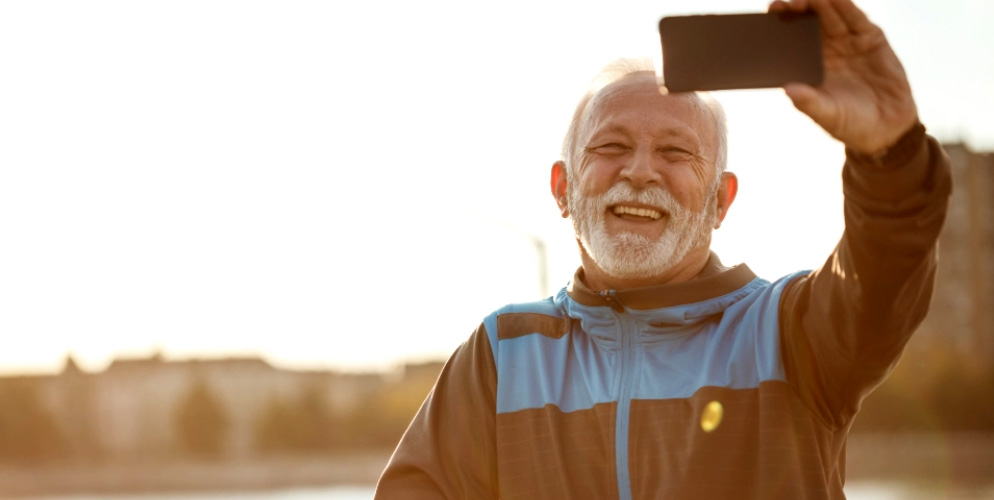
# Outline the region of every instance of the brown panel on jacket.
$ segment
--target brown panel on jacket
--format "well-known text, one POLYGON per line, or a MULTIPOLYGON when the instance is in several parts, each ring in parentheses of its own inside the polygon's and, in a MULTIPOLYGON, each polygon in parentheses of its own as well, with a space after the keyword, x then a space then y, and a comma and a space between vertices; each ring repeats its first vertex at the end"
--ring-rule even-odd
POLYGON ((563 337, 567 331, 568 319, 534 313, 506 313, 498 316, 497 320, 498 340, 511 339, 537 333, 555 339, 563 337))
POLYGON ((500 496, 501 500, 528 499, 568 499, 591 498, 608 500, 619 498, 615 475, 614 442, 616 403, 597 404, 593 408, 565 413, 553 405, 548 405, 543 408, 522 410, 497 416, 497 443, 500 496))
POLYGON ((703 388, 687 399, 637 400, 632 401, 629 457, 633 498, 697 499, 702 498, 779 499, 841 498, 843 438, 823 426, 794 395, 786 382, 768 381, 753 389, 703 388), (702 416, 711 401, 720 403, 722 411, 721 423, 708 433, 702 426, 702 416))

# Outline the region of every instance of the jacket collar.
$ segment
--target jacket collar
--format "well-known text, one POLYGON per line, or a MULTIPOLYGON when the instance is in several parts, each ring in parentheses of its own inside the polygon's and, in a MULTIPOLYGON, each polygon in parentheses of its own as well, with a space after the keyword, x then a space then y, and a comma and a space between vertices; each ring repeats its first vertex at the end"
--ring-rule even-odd
POLYGON ((578 269, 567 290, 568 296, 578 303, 587 306, 608 306, 616 309, 625 308, 640 310, 649 310, 699 302, 728 294, 740 289, 757 277, 744 263, 730 268, 725 268, 715 253, 711 252, 707 263, 701 273, 690 281, 619 290, 595 291, 585 286, 582 266, 578 269))

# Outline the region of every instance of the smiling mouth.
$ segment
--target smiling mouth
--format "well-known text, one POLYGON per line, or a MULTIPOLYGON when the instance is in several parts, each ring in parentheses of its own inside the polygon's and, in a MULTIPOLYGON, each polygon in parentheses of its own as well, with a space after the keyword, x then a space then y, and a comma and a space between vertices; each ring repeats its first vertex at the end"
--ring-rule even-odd
POLYGON ((615 215, 624 218, 635 218, 647 220, 657 220, 663 217, 663 213, 657 210, 649 208, 628 206, 626 205, 617 205, 611 208, 611 212, 615 215))

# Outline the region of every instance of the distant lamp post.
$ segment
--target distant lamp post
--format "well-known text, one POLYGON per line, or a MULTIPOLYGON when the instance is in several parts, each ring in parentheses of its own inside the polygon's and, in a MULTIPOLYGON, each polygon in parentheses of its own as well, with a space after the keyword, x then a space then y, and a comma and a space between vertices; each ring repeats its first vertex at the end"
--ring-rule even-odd
POLYGON ((548 253, 547 246, 543 238, 535 234, 505 222, 480 214, 479 216, 495 225, 520 236, 529 241, 535 252, 537 268, 537 282, 540 299, 550 296, 548 273, 548 253))

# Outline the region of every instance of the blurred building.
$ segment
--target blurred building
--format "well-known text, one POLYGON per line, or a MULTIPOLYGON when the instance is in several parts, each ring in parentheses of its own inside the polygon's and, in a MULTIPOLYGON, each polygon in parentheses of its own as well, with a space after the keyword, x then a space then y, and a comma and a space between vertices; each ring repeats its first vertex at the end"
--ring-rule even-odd
MULTIPOLYGON (((5 403, 0 422, 9 422, 12 415, 20 433, 31 434, 58 434, 59 448, 45 449, 41 455, 28 448, 20 455, 69 457, 115 461, 168 458, 186 453, 180 422, 184 409, 193 405, 194 417, 207 405, 222 422, 224 430, 216 454, 219 458, 237 459, 250 457, 262 452, 259 444, 260 426, 275 406, 294 412, 302 401, 312 401, 326 409, 328 417, 347 414, 359 408, 368 396, 385 384, 385 376, 381 374, 350 374, 327 371, 300 371, 279 369, 258 358, 167 361, 158 355, 147 358, 115 360, 104 372, 90 373, 81 371, 70 356, 61 374, 0 377, 0 402, 5 403)), ((16 441, 36 444, 50 442, 36 435, 16 441)))
POLYGON ((954 186, 947 219, 940 238, 940 256, 936 287, 930 311, 920 330, 909 346, 909 354, 914 355, 923 351, 947 350, 966 363, 989 366, 994 362, 994 154, 973 152, 963 144, 945 144, 945 148, 951 159, 954 186))

